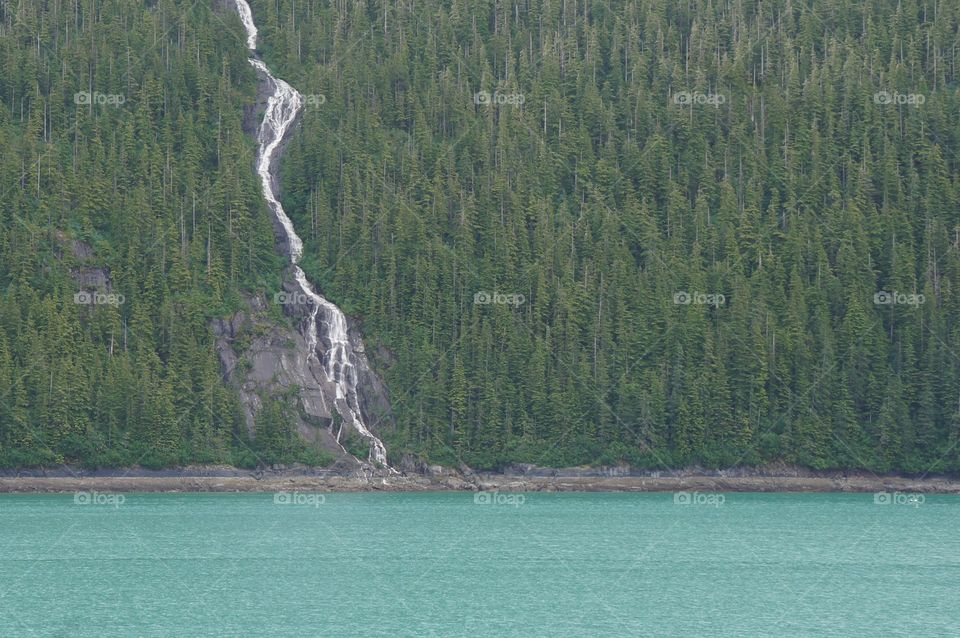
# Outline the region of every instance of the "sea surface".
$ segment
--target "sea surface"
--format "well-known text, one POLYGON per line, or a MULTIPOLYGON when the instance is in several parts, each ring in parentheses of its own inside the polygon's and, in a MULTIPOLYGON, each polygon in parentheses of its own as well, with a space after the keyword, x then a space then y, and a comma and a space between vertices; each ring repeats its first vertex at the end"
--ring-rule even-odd
POLYGON ((81 493, 62 495, 0 495, 0 636, 471 636, 670 636, 903 636, 960 637, 960 497, 856 494, 508 494, 504 493, 198 494, 177 495, 81 493))

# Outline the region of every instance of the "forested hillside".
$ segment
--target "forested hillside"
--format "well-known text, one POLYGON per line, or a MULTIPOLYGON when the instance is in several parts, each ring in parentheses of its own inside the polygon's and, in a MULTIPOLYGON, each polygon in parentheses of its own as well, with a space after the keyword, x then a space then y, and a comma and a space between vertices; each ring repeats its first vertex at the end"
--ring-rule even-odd
MULTIPOLYGON (((285 204, 306 244, 303 267, 329 298, 360 321, 369 357, 388 383, 397 429, 382 432, 392 460, 409 451, 438 462, 496 468, 513 461, 557 465, 628 462, 640 467, 719 466, 784 462, 814 467, 916 472, 960 470, 960 92, 960 6, 942 1, 743 1, 421 0, 417 2, 252 1, 264 60, 306 96, 303 118, 283 160, 285 204)), ((241 129, 255 102, 256 78, 246 59, 243 31, 231 7, 172 0, 0 0, 0 467, 71 462, 112 465, 317 459, 298 453, 282 409, 269 405, 261 420, 266 435, 250 440, 213 345, 209 321, 242 308, 244 294, 276 292, 283 267, 252 168, 255 143, 241 129)))
POLYGON ((0 467, 68 462, 96 465, 167 465, 186 462, 253 463, 257 445, 248 441, 233 391, 224 386, 208 320, 239 306, 241 289, 277 288, 282 265, 274 252, 273 234, 252 169, 254 142, 242 132, 243 111, 254 104, 256 78, 246 58, 242 28, 234 13, 200 3, 172 0, 145 3, 137 0, 0 1, 0 467))
POLYGON ((959 6, 938 0, 596 1, 587 0, 356 2, 254 0, 264 58, 308 98, 302 125, 285 158, 285 203, 307 243, 305 269, 331 299, 362 319, 367 346, 388 381, 399 426, 390 451, 414 450, 436 460, 494 467, 510 461, 562 464, 627 461, 649 467, 787 462, 819 468, 841 467, 918 472, 960 469, 960 379, 958 165, 960 159, 959 6))

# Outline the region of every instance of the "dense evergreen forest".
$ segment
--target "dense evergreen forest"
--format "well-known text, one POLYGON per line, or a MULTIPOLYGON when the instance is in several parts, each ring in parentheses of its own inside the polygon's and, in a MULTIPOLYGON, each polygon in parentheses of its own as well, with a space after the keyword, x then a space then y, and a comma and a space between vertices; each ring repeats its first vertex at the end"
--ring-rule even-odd
MULTIPOLYGON (((265 61, 308 99, 283 163, 284 204, 306 243, 303 267, 328 297, 361 322, 367 352, 390 391, 396 426, 381 431, 392 459, 409 451, 437 462, 495 468, 514 461, 554 465, 627 463, 649 468, 790 463, 812 467, 916 472, 960 470, 960 6, 939 0, 682 0, 418 0, 252 0, 265 61)), ((281 408, 269 404, 251 441, 214 349, 209 320, 242 307, 244 294, 276 290, 283 267, 253 172, 254 143, 241 129, 257 90, 239 21, 229 8, 177 0, 0 0, 0 465, 232 463, 319 458, 299 449, 281 408), (86 281, 109 293, 84 298, 86 281)))
MULTIPOLYGON (((255 142, 242 132, 244 109, 254 101, 257 77, 248 63, 239 22, 233 14, 198 3, 176 0, 36 0, 16 2, 0 1, 0 467, 71 462, 93 465, 167 465, 186 462, 225 462, 248 465, 288 449, 282 432, 273 431, 256 443, 248 440, 233 391, 224 385, 209 326, 209 319, 239 306, 241 289, 277 288, 282 267, 252 168, 255 142)), ((264 424, 276 428, 273 405, 264 424)))
POLYGON ((649 467, 787 462, 818 468, 862 468, 916 472, 960 469, 960 289, 958 171, 960 159, 960 5, 940 0, 731 0, 588 0, 352 2, 258 0, 253 3, 263 34, 265 59, 311 100, 284 163, 286 203, 308 243, 308 273, 345 311, 362 317, 368 351, 383 345, 380 366, 392 393, 399 428, 390 447, 423 452, 436 460, 489 467, 516 460, 555 465, 624 461, 649 467))

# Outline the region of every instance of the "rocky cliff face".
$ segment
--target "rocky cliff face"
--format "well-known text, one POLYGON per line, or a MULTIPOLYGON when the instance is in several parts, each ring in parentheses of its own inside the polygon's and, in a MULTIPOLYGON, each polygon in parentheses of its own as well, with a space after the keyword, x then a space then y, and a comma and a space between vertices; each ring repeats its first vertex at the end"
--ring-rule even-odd
MULTIPOLYGON (((248 430, 252 433, 264 399, 290 395, 298 416, 297 430, 306 440, 320 443, 322 447, 338 456, 337 467, 346 471, 367 466, 348 453, 337 440, 339 418, 333 402, 336 395, 336 386, 327 379, 322 364, 307 355, 308 349, 301 331, 296 328, 309 319, 309 308, 296 302, 295 284, 289 281, 285 286, 289 294, 282 305, 285 315, 291 319, 292 326, 276 320, 268 314, 268 301, 259 295, 246 298, 247 310, 238 312, 231 317, 212 321, 212 329, 216 337, 216 346, 226 380, 238 388, 245 415, 248 430)), ((360 406, 366 422, 379 431, 393 425, 386 389, 367 361, 355 323, 351 321, 349 335, 354 348, 354 363, 359 379, 360 406)), ((329 345, 321 341, 319 347, 326 349, 329 345)))
POLYGON ((80 291, 108 293, 113 292, 113 288, 110 269, 102 265, 100 260, 94 252, 92 247, 87 243, 69 238, 63 231, 57 229, 54 233, 55 244, 54 255, 57 260, 67 265, 69 274, 76 282, 80 291))
POLYGON ((251 296, 247 301, 248 311, 214 323, 218 351, 228 379, 238 386, 249 430, 255 435, 255 423, 265 398, 279 397, 296 402, 299 432, 308 439, 319 441, 324 448, 340 454, 341 461, 374 470, 373 464, 389 473, 397 473, 389 466, 385 448, 376 433, 391 416, 385 388, 370 368, 356 324, 310 282, 298 264, 304 246, 280 201, 278 164, 291 134, 295 132, 303 97, 285 81, 276 77, 256 52, 258 32, 247 0, 235 0, 233 5, 245 27, 251 65, 258 71, 257 103, 249 105, 244 114, 244 129, 260 146, 252 169, 260 177, 263 194, 273 222, 277 250, 290 260, 284 272, 284 292, 278 292, 270 302, 279 306, 292 325, 272 321, 265 298, 251 296), (343 445, 350 432, 360 435, 368 446, 367 461, 358 461, 343 445))

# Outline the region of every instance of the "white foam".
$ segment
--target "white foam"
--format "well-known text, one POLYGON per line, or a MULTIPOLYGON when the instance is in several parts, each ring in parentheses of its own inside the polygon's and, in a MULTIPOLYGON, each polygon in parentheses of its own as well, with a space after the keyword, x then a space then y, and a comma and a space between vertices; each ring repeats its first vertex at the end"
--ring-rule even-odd
MULTIPOLYGON (((258 58, 250 58, 250 63, 263 75, 273 88, 258 134, 259 147, 256 168, 268 206, 284 229, 295 280, 310 302, 310 316, 305 335, 309 357, 317 359, 318 331, 318 313, 323 310, 329 345, 323 367, 327 378, 336 388, 335 405, 342 418, 370 443, 369 459, 389 468, 384 444, 363 423, 357 392, 357 375, 345 317, 340 309, 313 289, 303 270, 297 265, 302 255, 303 243, 275 194, 275 178, 270 169, 281 144, 303 105, 303 97, 286 82, 273 76, 268 67, 258 58)), ((252 50, 256 49, 257 31, 247 0, 234 0, 248 35, 247 46, 252 50)))

